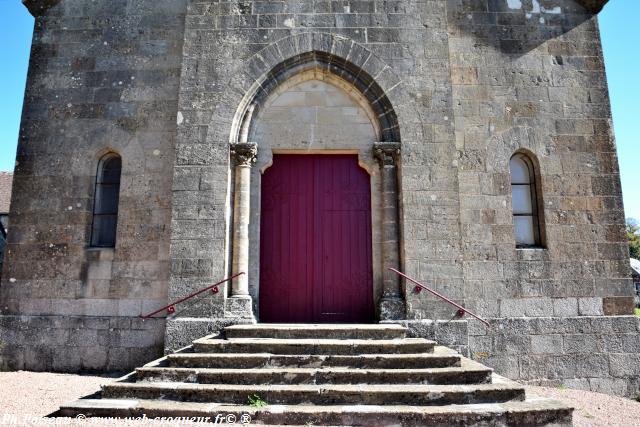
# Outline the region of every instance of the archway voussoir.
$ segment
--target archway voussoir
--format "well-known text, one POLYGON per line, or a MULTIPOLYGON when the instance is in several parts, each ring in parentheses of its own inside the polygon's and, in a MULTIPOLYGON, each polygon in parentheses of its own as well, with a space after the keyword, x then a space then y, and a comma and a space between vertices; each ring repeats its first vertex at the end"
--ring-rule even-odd
POLYGON ((407 123, 415 123, 419 118, 412 99, 408 95, 402 81, 388 64, 356 41, 339 35, 323 32, 304 32, 285 37, 258 52, 246 62, 245 68, 233 83, 237 87, 233 91, 234 95, 242 99, 234 116, 233 128, 229 140, 234 141, 241 137, 240 128, 247 129, 244 120, 251 120, 252 114, 245 116, 250 104, 255 106, 254 114, 260 111, 260 104, 266 99, 281 85, 294 76, 315 69, 319 80, 323 80, 325 74, 330 74, 352 85, 353 89, 365 97, 369 103, 380 123, 381 129, 388 129, 384 136, 385 140, 400 141, 400 131, 403 127, 398 124, 399 117, 394 110, 395 105, 410 104, 409 108, 403 110, 402 116, 408 119, 407 123))
MULTIPOLYGON (((260 87, 261 92, 267 96, 274 91, 277 87, 283 80, 282 76, 277 74, 276 75, 270 73, 267 77, 261 84, 261 89, 260 87)), ((264 99, 263 97, 258 99, 264 99)))
POLYGON ((268 77, 262 82, 262 84, 257 87, 255 91, 255 95, 254 99, 266 99, 270 93, 268 89, 270 86, 274 84, 272 79, 268 77))
POLYGON ((312 36, 312 50, 321 52, 330 53, 332 46, 333 42, 333 38, 330 34, 326 33, 314 33, 310 36, 312 36))
POLYGON ((333 39, 332 49, 331 53, 335 58, 336 60, 342 62, 340 63, 346 64, 348 56, 351 50, 351 46, 355 43, 352 40, 341 37, 342 36, 332 35, 333 39))
POLYGON ((357 43, 353 42, 351 48, 350 52, 346 58, 348 62, 352 63, 360 67, 367 62, 372 53, 357 43))
POLYGON ((259 54, 263 60, 268 70, 275 68, 276 66, 284 61, 278 48, 276 44, 272 44, 267 47, 259 52, 259 54))
POLYGON ((294 37, 287 37, 276 42, 277 47, 283 58, 290 58, 295 56, 299 54, 295 41, 294 37))
POLYGON ((386 67, 375 77, 375 81, 382 89, 385 95, 391 92, 392 89, 398 86, 401 82, 399 78, 394 74, 391 68, 386 67))
POLYGON ((245 72, 255 81, 260 81, 267 72, 265 68, 265 64, 262 60, 260 56, 254 55, 246 64, 244 68, 245 72))
POLYGON ((386 64, 376 56, 372 54, 367 61, 361 68, 375 81, 377 77, 385 68, 389 68, 387 64, 386 64))
POLYGON ((259 77, 257 78, 245 70, 235 74, 230 80, 229 84, 233 90, 237 94, 242 94, 241 97, 254 87, 255 83, 259 81, 259 77))
POLYGON ((313 38, 311 33, 300 33, 293 36, 294 41, 296 48, 296 56, 313 50, 313 38))
POLYGON ((329 72, 335 75, 348 81, 351 79, 347 78, 349 77, 345 78, 349 73, 345 71, 343 67, 338 63, 337 62, 335 63, 331 63, 327 64, 327 68, 329 72))
POLYGON ((410 105, 413 103, 413 99, 409 95, 405 88, 404 82, 401 82, 387 91, 386 94, 392 105, 406 105, 404 104, 410 105))
MULTIPOLYGON (((371 84, 371 82, 367 80, 363 80, 361 79, 355 78, 355 76, 351 74, 350 73, 347 80, 354 85, 354 87, 362 93, 365 93, 369 88, 371 84)), ((373 105, 376 102, 372 102, 373 105)))

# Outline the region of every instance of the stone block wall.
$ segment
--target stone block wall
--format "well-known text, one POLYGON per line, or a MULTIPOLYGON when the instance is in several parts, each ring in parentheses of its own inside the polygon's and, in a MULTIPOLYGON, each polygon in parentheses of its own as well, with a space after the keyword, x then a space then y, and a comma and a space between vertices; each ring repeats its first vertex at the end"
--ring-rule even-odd
POLYGON ((522 383, 553 386, 563 385, 567 387, 635 398, 640 392, 640 318, 635 316, 584 316, 563 318, 551 317, 500 319, 491 319, 492 329, 487 329, 477 322, 469 321, 469 349, 471 357, 495 369, 497 373, 522 383))
POLYGON ((0 280, 2 276, 2 269, 6 244, 5 236, 1 234, 0 235, 0 280))
POLYGON ((151 319, 143 321, 139 318, 104 316, 95 317, 79 316, 22 316, 2 315, 0 319, 0 370, 21 370, 66 372, 89 371, 101 372, 110 371, 129 371, 150 361, 162 354, 165 325, 164 319, 151 319))
POLYGON ((621 190, 603 57, 596 17, 573 0, 482 1, 448 0, 447 16, 460 206, 460 224, 465 303, 472 309, 487 317, 560 317, 632 314, 632 289, 629 276, 621 190), (539 248, 516 249, 512 218, 509 159, 515 152, 525 150, 538 163, 539 197, 543 239, 539 248))
MULTIPOLYGON (((69 316, 87 316, 87 322, 94 318, 110 318, 117 324, 166 304, 169 268, 169 229, 171 221, 171 192, 179 79, 182 61, 182 48, 186 0, 64 0, 49 2, 28 2, 36 16, 28 78, 18 149, 10 217, 11 226, 0 289, 0 315, 23 315, 10 325, 23 322, 28 330, 30 322, 66 322, 69 316), (109 152, 117 152, 123 159, 116 247, 112 249, 89 248, 95 179, 99 158, 109 152)), ((161 355, 163 335, 154 333, 152 342, 145 338, 148 359, 161 355)), ((119 365, 105 361, 102 370, 119 365)), ((5 347, 25 343, 2 341, 5 347)), ((86 367, 83 362, 74 364, 78 370, 86 367)), ((122 362, 119 370, 132 364, 122 362)), ((43 366, 58 366, 48 362, 43 366)))
MULTIPOLYGON (((401 225, 406 236, 401 250, 408 272, 424 271, 438 289, 445 290, 454 297, 463 298, 463 280, 459 240, 456 154, 454 140, 445 2, 438 0, 416 1, 338 1, 239 1, 229 2, 191 1, 187 13, 178 120, 177 159, 174 175, 174 210, 172 239, 170 295, 182 295, 228 273, 230 245, 230 191, 229 144, 239 109, 251 87, 273 68, 297 55, 314 50, 336 55, 360 67, 385 89, 399 120, 402 147, 401 202, 403 210, 401 225)), ((420 305, 409 311, 411 316, 421 317, 438 316, 438 302, 416 300, 420 305)), ((221 301, 213 299, 211 305, 202 307, 203 312, 193 311, 193 316, 225 312, 221 301)), ((260 159, 261 142, 256 140, 260 159)))
POLYGON ((469 324, 468 348, 471 357, 494 368, 500 374, 524 383, 558 385, 631 397, 638 393, 638 344, 640 340, 639 319, 631 315, 631 289, 629 277, 621 191, 602 50, 596 18, 578 2, 562 0, 509 2, 505 1, 472 2, 450 0, 447 13, 460 199, 460 220, 465 286, 464 294, 467 307, 490 319, 490 330, 472 319, 469 324), (509 159, 518 150, 530 153, 538 163, 543 240, 540 248, 516 249, 512 219, 509 159))
MULTIPOLYGON (((569 381, 571 385, 629 395, 634 392, 638 326, 629 315, 632 297, 617 160, 599 35, 593 0, 408 0, 404 1, 254 0, 62 0, 33 2, 38 13, 18 153, 8 250, 0 290, 0 352, 3 367, 64 370, 128 368, 159 355, 163 345, 171 351, 235 321, 225 304, 226 286, 180 311, 180 319, 141 324, 135 317, 229 275, 232 254, 233 174, 228 153, 250 93, 281 83, 269 72, 315 51, 374 81, 397 116, 399 144, 400 266, 410 275, 494 321, 495 327, 487 332, 452 323, 430 321, 451 318, 456 310, 426 294, 406 289, 408 327, 413 335, 434 337, 495 367, 500 373, 525 381, 569 381), (508 163, 515 150, 528 150, 539 164, 544 242, 540 248, 521 250, 515 248, 508 163), (88 249, 97 160, 111 150, 124 158, 116 249, 88 249), (64 361, 66 347, 77 350, 64 361)), ((259 299, 259 280, 250 278, 250 293, 259 299)), ((297 148, 303 141, 278 142, 279 149, 297 148)), ((251 222, 257 220, 258 199, 252 198, 251 222)), ((269 146, 256 140, 259 160, 269 146)), ((374 236, 383 229, 374 215, 374 236)), ((258 250, 250 247, 254 272, 258 250)))

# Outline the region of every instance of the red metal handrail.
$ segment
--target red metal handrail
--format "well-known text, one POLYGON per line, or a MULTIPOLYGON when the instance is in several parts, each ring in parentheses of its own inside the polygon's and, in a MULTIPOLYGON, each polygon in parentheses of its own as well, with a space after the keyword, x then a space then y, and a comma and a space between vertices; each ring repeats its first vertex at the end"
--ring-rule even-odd
POLYGON ((466 313, 467 313, 478 320, 482 322, 487 326, 490 327, 490 323, 485 320, 453 301, 430 288, 420 283, 403 273, 393 268, 388 269, 396 273, 407 280, 408 280, 416 285, 416 289, 419 293, 419 289, 424 289, 448 303, 458 308, 458 316, 461 317, 466 313))
POLYGON ((167 309, 167 314, 171 314, 175 312, 175 306, 200 294, 210 290, 216 295, 219 291, 218 286, 235 278, 246 273, 241 272, 234 275, 209 286, 198 291, 173 302, 168 305, 148 314, 139 316, 143 319, 147 319, 167 309))

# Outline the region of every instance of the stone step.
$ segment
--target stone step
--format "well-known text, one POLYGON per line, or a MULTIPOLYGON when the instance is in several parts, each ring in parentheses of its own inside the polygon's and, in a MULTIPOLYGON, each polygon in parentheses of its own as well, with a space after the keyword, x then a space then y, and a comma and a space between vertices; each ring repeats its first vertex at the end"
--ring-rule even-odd
POLYGON ((504 402, 513 400, 520 401, 525 399, 524 387, 509 381, 499 381, 491 384, 457 385, 395 385, 391 384, 377 385, 362 384, 356 385, 248 385, 198 384, 178 382, 131 383, 117 382, 103 386, 102 395, 106 398, 156 399, 195 402, 215 402, 231 404, 245 404, 249 396, 257 396, 270 404, 284 404, 288 405, 303 404, 328 405, 417 405, 421 406, 504 402))
POLYGON ((312 425, 490 426, 571 426, 572 408, 554 401, 526 398, 524 387, 494 373, 490 369, 432 341, 404 337, 404 328, 394 325, 382 328, 371 325, 249 325, 226 328, 225 339, 212 335, 195 341, 192 347, 154 361, 112 383, 103 386, 100 399, 87 398, 61 408, 57 415, 67 416, 140 417, 209 417, 209 423, 220 424, 249 415, 253 424, 290 425, 312 425), (261 401, 267 406, 257 407, 249 404, 251 399, 261 401))
POLYGON ((193 341, 194 352, 207 353, 223 353, 227 352, 240 353, 269 353, 274 354, 325 355, 386 354, 425 353, 432 353, 435 342, 419 338, 410 338, 386 340, 362 340, 356 339, 344 340, 322 339, 285 339, 251 338, 217 339, 210 336, 193 341))
POLYGON ((512 401, 499 403, 434 406, 400 406, 394 405, 382 406, 356 405, 352 406, 336 405, 319 406, 311 405, 270 405, 262 408, 240 405, 227 406, 219 403, 201 403, 130 399, 126 400, 114 399, 82 399, 62 407, 57 415, 74 418, 80 414, 89 417, 202 417, 211 423, 216 422, 220 425, 227 424, 227 415, 239 423, 243 416, 250 416, 251 424, 288 425, 345 425, 358 426, 391 425, 409 427, 425 426, 436 427, 466 426, 535 427, 570 427, 572 423, 572 408, 554 400, 528 397, 526 401, 512 401), (220 420, 214 419, 219 414, 220 420))
POLYGON ((287 367, 301 368, 340 367, 371 369, 395 369, 399 368, 416 369, 438 368, 460 366, 460 355, 444 347, 435 346, 433 353, 413 354, 348 355, 274 355, 266 353, 254 353, 250 354, 234 353, 177 353, 166 356, 168 365, 174 367, 197 368, 218 368, 239 369, 287 367))
POLYGON ((371 339, 380 340, 406 338, 406 328, 396 324, 259 324, 257 325, 239 325, 229 326, 224 329, 226 338, 261 338, 284 339, 371 339))
POLYGON ((474 362, 465 360, 462 367, 457 367, 422 369, 360 369, 338 368, 275 368, 253 369, 211 369, 163 367, 143 367, 136 370, 138 381, 157 382, 188 382, 204 384, 355 384, 471 384, 486 383, 490 381, 492 370, 474 362))

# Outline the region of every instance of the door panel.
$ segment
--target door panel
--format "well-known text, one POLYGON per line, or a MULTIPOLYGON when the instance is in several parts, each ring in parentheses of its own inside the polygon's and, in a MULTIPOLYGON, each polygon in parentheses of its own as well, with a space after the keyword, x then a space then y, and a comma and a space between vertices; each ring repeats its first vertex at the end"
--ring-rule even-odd
POLYGON ((356 156, 324 156, 316 161, 315 197, 316 223, 317 230, 315 244, 316 262, 313 267, 316 274, 314 290, 315 315, 317 320, 323 322, 355 322, 365 317, 372 300, 371 294, 370 205, 370 187, 368 174, 358 166, 356 156))
POLYGON ((285 160, 282 165, 270 168, 262 180, 261 242, 260 295, 260 313, 262 318, 286 322, 308 322, 308 308, 312 303, 311 288, 304 285, 312 281, 311 263, 300 262, 312 256, 311 236, 313 231, 312 194, 309 190, 313 183, 313 177, 302 162, 289 162, 285 160))
POLYGON ((265 172, 262 183, 260 305, 260 317, 262 322, 369 322, 373 320, 371 244, 370 180, 368 174, 360 168, 355 155, 274 155, 273 166, 265 172))

